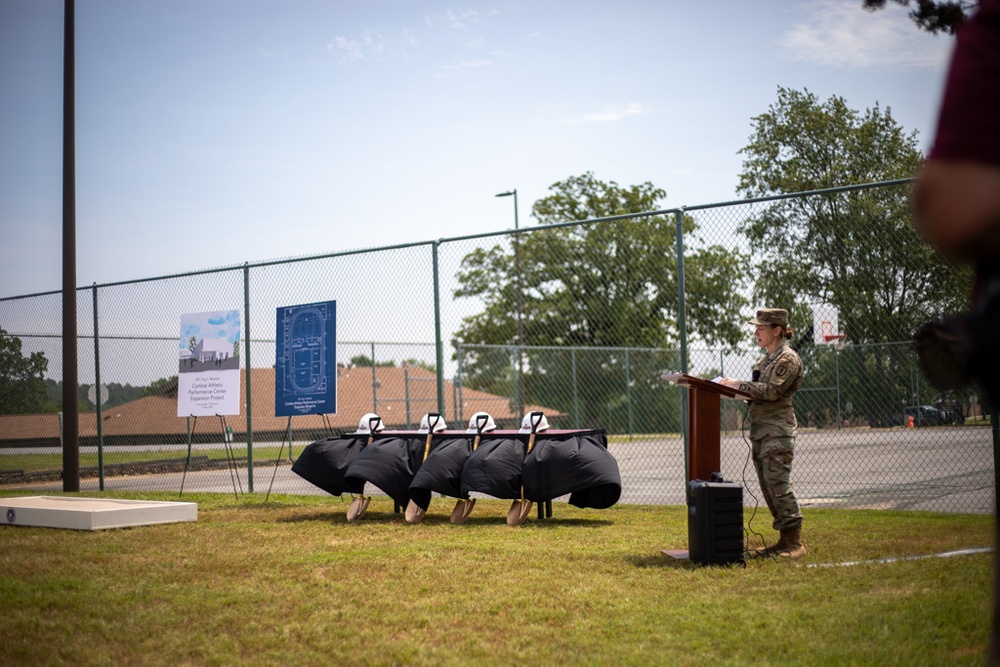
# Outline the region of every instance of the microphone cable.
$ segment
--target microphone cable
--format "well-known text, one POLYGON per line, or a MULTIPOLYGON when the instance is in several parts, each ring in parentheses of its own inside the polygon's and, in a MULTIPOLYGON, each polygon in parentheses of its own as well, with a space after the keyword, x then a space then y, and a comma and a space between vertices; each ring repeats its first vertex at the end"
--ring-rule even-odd
POLYGON ((743 486, 754 500, 753 509, 744 529, 745 545, 745 553, 749 555, 757 552, 751 552, 750 544, 752 536, 758 537, 764 548, 768 547, 765 539, 763 535, 752 528, 752 524, 759 508, 760 500, 758 496, 751 490, 746 481, 746 474, 747 468, 751 461, 753 453, 752 444, 748 438, 746 433, 749 405, 743 413, 741 423, 741 435, 747 447, 747 455, 742 472, 742 478, 743 486))

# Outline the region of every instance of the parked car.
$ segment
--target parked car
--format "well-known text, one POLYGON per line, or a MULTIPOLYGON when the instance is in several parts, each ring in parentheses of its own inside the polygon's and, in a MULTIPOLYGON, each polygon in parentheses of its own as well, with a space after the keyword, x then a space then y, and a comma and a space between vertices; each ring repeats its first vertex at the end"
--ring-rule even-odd
POLYGON ((965 416, 960 408, 956 408, 952 409, 941 410, 946 420, 945 423, 951 424, 964 425, 965 421, 965 416))
POLYGON ((955 414, 951 411, 940 410, 934 406, 926 405, 921 406, 911 406, 904 408, 902 415, 899 415, 894 418, 894 424, 903 426, 907 425, 908 418, 912 417, 915 426, 919 426, 942 425, 956 422, 955 414))

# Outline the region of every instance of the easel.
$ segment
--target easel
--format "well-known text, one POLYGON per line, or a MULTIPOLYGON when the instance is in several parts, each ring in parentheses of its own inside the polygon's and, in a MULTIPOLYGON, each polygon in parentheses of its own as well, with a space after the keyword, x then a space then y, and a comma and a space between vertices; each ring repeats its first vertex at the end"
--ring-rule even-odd
MULTIPOLYGON (((289 414, 287 422, 285 434, 276 457, 274 469, 272 473, 272 477, 265 500, 268 500, 274 484, 278 467, 281 460, 286 440, 288 445, 289 452, 288 457, 288 461, 290 464, 294 463, 292 447, 292 433, 291 424, 292 416, 289 414)), ((332 425, 327 414, 320 414, 322 418, 325 432, 329 436, 334 436, 332 425)))
MULTIPOLYGON (((227 462, 231 475, 231 479, 233 483, 234 495, 237 499, 243 492, 237 469, 235 454, 229 442, 229 431, 226 423, 225 416, 216 414, 220 420, 223 442, 226 453, 227 462), (240 490, 237 493, 237 484, 240 490)), ((185 463, 179 497, 183 495, 184 486, 186 481, 186 475, 191 463, 193 433, 196 427, 197 421, 197 415, 189 415, 188 419, 189 425, 187 443, 187 455, 185 459, 185 463), (191 422, 192 416, 194 421, 191 422)))

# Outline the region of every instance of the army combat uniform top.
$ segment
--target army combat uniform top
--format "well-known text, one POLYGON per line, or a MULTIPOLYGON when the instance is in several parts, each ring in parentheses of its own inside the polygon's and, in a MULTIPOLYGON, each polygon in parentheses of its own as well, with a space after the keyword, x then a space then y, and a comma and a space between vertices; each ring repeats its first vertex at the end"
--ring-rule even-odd
POLYGON ((799 355, 784 342, 774 353, 768 352, 754 367, 755 375, 759 370, 759 377, 754 382, 741 382, 738 390, 754 397, 749 408, 750 440, 757 440, 767 437, 795 437, 797 424, 791 398, 803 382, 803 368, 799 355))

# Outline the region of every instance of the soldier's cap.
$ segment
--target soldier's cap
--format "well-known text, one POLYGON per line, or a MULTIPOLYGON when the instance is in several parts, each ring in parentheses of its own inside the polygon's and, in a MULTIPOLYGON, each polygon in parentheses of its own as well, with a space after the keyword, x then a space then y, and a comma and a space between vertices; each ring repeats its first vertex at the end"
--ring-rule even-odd
POLYGON ((771 308, 757 310, 755 319, 749 321, 749 324, 758 325, 767 325, 787 327, 788 323, 787 312, 785 309, 771 308))

